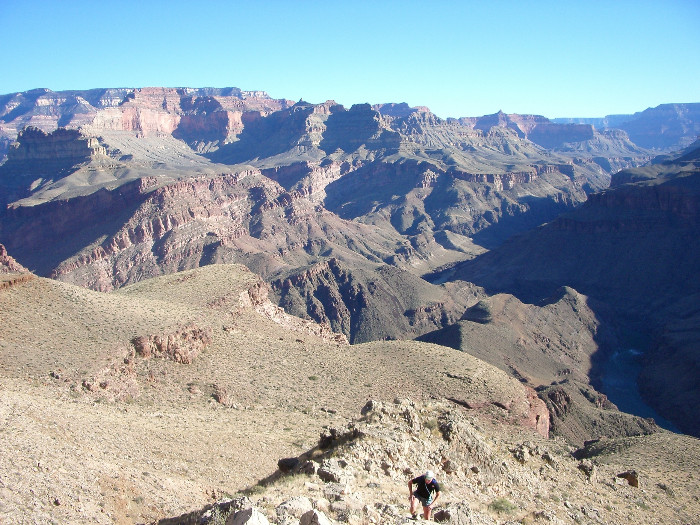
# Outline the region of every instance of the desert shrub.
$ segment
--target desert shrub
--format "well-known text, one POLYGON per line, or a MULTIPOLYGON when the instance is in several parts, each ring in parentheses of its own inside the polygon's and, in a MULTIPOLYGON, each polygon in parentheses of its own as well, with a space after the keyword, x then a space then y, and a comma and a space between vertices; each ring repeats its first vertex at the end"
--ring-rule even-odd
POLYGON ((490 510, 500 514, 501 513, 510 513, 517 509, 518 507, 505 498, 497 498, 491 502, 488 506, 490 510))
POLYGON ((214 506, 211 512, 211 517, 209 522, 208 520, 208 525, 225 525, 228 518, 231 513, 231 511, 226 512, 221 510, 218 506, 214 506))

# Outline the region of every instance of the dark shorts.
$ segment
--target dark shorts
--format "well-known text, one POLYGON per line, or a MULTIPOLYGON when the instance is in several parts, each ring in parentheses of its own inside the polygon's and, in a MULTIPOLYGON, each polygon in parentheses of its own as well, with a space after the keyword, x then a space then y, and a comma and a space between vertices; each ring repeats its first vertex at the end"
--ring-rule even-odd
POLYGON ((417 499, 419 499, 424 507, 429 505, 433 502, 433 497, 431 496, 427 498, 424 497, 418 494, 415 490, 413 494, 417 499))

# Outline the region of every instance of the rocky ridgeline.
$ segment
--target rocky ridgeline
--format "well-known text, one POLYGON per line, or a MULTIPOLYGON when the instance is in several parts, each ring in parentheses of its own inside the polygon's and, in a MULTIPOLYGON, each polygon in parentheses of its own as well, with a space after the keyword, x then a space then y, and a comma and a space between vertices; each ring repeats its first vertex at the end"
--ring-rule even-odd
POLYGON ((309 334, 313 335, 326 342, 340 344, 348 344, 348 340, 345 334, 334 332, 328 323, 318 323, 313 321, 290 315, 282 308, 273 304, 269 298, 269 287, 264 281, 260 280, 240 294, 239 305, 244 308, 249 306, 254 308, 256 312, 282 326, 296 332, 309 334))
POLYGON ((348 162, 332 162, 328 164, 320 165, 308 162, 299 162, 288 165, 261 170, 262 174, 278 183, 289 191, 293 191, 303 196, 308 197, 311 201, 321 203, 325 200, 326 196, 325 188, 331 183, 339 179, 344 175, 358 167, 359 163, 353 166, 348 162))
POLYGON ((330 258, 271 282, 271 288, 281 306, 297 316, 309 317, 318 323, 331 326, 338 333, 345 334, 352 343, 365 342, 381 337, 378 329, 383 331, 384 337, 401 338, 401 334, 412 333, 418 335, 442 326, 445 322, 454 322, 464 310, 468 291, 457 293, 452 298, 442 289, 435 288, 404 270, 383 265, 375 265, 364 269, 355 267, 335 257, 330 258))
POLYGON ((45 89, 10 95, 0 98, 0 118, 5 119, 0 134, 13 139, 24 126, 35 126, 49 133, 60 127, 72 129, 82 128, 86 133, 96 135, 104 131, 129 131, 141 136, 147 136, 160 133, 172 134, 194 145, 202 145, 210 142, 232 140, 243 128, 245 123, 291 105, 291 101, 272 99, 263 91, 242 91, 236 88, 204 88, 200 89, 184 88, 95 89, 97 90, 55 92, 45 89))
POLYGON ((159 524, 299 525, 347 523, 353 525, 410 523, 406 483, 430 467, 441 484, 442 494, 432 514, 436 522, 482 525, 501 523, 618 523, 635 515, 633 501, 640 496, 640 473, 631 468, 624 471, 596 463, 595 444, 574 454, 560 442, 543 440, 537 436, 523 434, 513 439, 504 438, 491 425, 484 426, 458 406, 442 403, 418 405, 406 398, 392 403, 369 401, 361 411, 362 417, 342 428, 330 428, 322 434, 317 447, 299 456, 279 459, 278 471, 247 491, 247 496, 223 499, 203 510, 178 517, 162 520, 159 524), (630 501, 630 508, 619 508, 597 504, 590 495, 596 493, 630 501), (569 492, 565 500, 558 498, 563 489, 569 492))
POLYGON ((0 274, 28 273, 30 271, 18 263, 13 257, 9 255, 4 245, 0 244, 0 274))
POLYGON ((494 128, 504 128, 513 130, 521 137, 526 138, 546 148, 555 148, 569 142, 575 142, 586 141, 594 138, 595 131, 593 126, 589 124, 568 124, 555 123, 542 116, 533 115, 506 114, 500 111, 494 114, 477 117, 455 119, 458 123, 467 127, 487 132, 494 128))
POLYGON ((48 133, 36 127, 29 126, 18 133, 17 140, 10 145, 7 160, 3 165, 0 174, 0 183, 5 188, 4 195, 0 196, 0 204, 6 204, 27 196, 30 192, 49 182, 55 181, 75 170, 79 166, 93 160, 106 164, 114 163, 106 156, 106 148, 97 138, 85 135, 79 131, 60 128, 48 133))

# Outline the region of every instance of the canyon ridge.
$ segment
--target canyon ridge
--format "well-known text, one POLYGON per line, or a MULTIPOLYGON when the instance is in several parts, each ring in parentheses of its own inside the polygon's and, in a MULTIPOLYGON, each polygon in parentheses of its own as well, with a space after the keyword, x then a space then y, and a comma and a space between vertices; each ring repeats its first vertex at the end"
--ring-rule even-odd
POLYGON ((0 342, 4 432, 0 518, 60 521, 189 523, 265 519, 279 524, 331 520, 352 523, 403 523, 407 518, 394 494, 427 457, 449 488, 440 520, 462 523, 549 522, 690 522, 698 513, 698 497, 692 481, 697 455, 700 354, 697 305, 700 294, 700 104, 668 104, 629 115, 584 119, 507 114, 441 119, 425 108, 392 103, 343 107, 331 100, 319 104, 270 98, 265 92, 230 88, 127 88, 54 92, 43 89, 0 96, 0 342))

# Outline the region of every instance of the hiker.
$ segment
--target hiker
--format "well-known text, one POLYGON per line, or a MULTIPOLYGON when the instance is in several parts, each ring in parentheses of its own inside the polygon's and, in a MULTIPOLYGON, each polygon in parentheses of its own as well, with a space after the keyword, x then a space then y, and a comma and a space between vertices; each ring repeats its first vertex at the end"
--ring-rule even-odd
POLYGON ((432 471, 428 470, 425 474, 410 480, 408 483, 410 506, 410 511, 414 520, 417 516, 417 505, 419 500, 422 504, 423 508, 423 514, 425 521, 430 519, 432 509, 439 498, 440 493, 440 489, 432 471), (412 490, 415 484, 416 490, 412 490))

